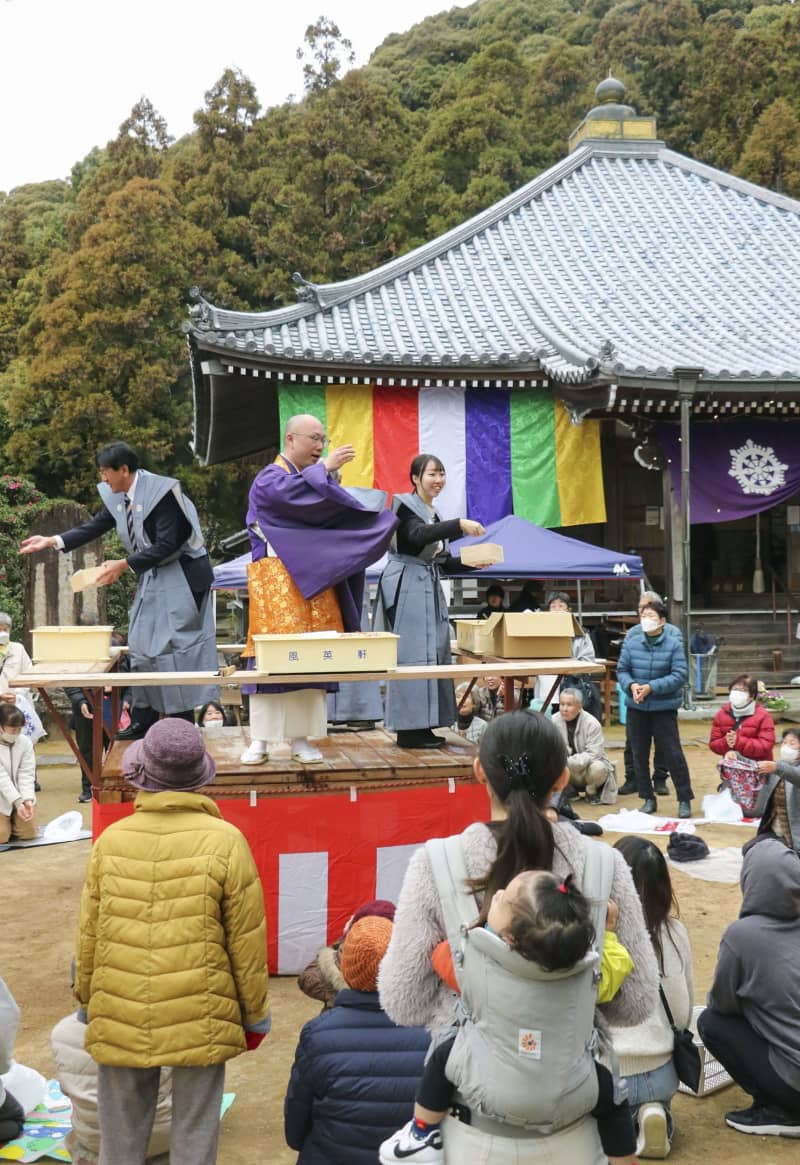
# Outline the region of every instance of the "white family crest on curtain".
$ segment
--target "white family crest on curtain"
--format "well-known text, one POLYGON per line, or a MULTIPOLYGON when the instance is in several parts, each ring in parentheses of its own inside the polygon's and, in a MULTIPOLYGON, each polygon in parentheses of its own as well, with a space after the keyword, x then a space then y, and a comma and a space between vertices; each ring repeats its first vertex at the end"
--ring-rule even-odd
POLYGON ((749 439, 740 448, 730 450, 732 464, 728 474, 735 479, 745 494, 768 496, 785 485, 785 476, 788 466, 778 459, 772 446, 759 445, 749 439))

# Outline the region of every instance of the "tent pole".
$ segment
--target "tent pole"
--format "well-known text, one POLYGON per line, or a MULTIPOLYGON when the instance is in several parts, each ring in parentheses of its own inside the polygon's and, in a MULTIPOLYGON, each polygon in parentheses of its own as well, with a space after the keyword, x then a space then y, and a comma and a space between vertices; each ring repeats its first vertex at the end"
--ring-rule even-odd
POLYGON ((582 592, 581 579, 576 579, 577 589, 578 620, 581 623, 583 614, 582 607, 582 592))

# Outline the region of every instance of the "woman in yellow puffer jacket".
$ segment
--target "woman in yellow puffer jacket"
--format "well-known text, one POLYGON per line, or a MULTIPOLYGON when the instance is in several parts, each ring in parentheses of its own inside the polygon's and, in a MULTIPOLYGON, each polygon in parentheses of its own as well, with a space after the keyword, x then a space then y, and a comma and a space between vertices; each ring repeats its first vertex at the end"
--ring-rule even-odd
POLYGON ((197 791, 214 779, 215 767, 196 726, 175 718, 159 721, 124 753, 123 773, 139 790, 133 814, 107 827, 93 847, 81 902, 75 992, 89 1019, 84 1047, 99 1065, 100 1165, 137 1165, 143 1160, 162 1066, 173 1069, 173 1119, 171 1143, 173 1165, 213 1165, 216 1153, 225 1061, 258 1044, 270 1026, 266 961, 266 929, 261 882, 247 842, 238 829, 222 819, 214 801, 197 791))

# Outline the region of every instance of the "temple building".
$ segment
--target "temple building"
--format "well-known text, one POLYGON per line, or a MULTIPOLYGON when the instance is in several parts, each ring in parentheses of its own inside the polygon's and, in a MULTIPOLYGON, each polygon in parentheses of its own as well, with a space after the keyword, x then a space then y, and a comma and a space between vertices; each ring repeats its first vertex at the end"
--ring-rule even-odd
POLYGON ((409 459, 421 449, 442 457, 449 475, 442 513, 491 521, 511 512, 598 544, 643 554, 651 581, 680 605, 690 576, 694 603, 721 607, 726 596, 751 587, 757 552, 787 593, 800 583, 800 203, 674 152, 658 139, 655 121, 624 104, 624 86, 611 76, 596 88, 597 103, 572 135, 566 158, 472 219, 379 268, 343 282, 318 286, 295 274, 298 303, 261 313, 227 311, 198 297, 187 326, 194 388, 194 450, 205 465, 278 447, 283 419, 299 410, 320 414, 334 443, 353 442, 359 453, 344 483, 406 490, 409 459), (690 571, 682 518, 693 522, 690 571), (681 470, 691 485, 691 506, 682 499, 681 470))

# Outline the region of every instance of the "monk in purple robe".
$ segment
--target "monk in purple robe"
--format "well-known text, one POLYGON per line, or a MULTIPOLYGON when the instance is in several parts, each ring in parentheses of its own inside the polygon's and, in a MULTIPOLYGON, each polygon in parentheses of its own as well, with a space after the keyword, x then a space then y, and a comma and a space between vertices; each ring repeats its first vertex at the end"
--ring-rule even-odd
MULTIPOLYGON (((352 445, 343 445, 323 455, 327 440, 320 420, 310 415, 297 415, 287 421, 283 450, 275 460, 258 473, 251 487, 247 520, 254 564, 249 571, 250 627, 248 650, 253 632, 285 634, 325 630, 359 632, 366 567, 378 560, 388 547, 397 521, 389 511, 377 513, 366 509, 334 480, 332 475, 356 456, 352 445)), ((322 761, 322 754, 308 739, 327 735, 326 685, 283 687, 264 685, 250 689, 251 743, 240 759, 243 763, 257 764, 286 751, 286 743, 291 741, 291 756, 305 764, 322 761)))

